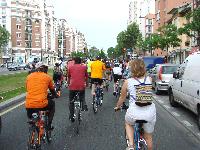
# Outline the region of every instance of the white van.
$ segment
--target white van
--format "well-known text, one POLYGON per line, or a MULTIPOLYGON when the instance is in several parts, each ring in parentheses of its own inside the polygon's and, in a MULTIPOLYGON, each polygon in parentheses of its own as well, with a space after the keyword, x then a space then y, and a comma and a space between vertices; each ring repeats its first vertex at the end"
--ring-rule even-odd
POLYGON ((196 114, 197 114, 198 122, 198 126, 200 130, 200 52, 197 52, 192 55, 188 56, 184 62, 180 65, 176 73, 173 74, 173 78, 170 80, 169 85, 169 98, 170 104, 174 107, 180 104, 187 108, 196 114))

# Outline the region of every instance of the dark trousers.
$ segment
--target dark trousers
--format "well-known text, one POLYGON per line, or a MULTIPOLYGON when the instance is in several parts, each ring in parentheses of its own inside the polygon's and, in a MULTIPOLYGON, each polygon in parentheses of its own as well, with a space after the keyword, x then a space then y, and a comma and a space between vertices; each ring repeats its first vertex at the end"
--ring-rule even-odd
POLYGON ((81 104, 82 102, 82 108, 85 104, 86 106, 85 97, 85 90, 79 90, 81 91, 77 90, 69 90, 69 104, 70 116, 73 116, 74 114, 74 105, 73 100, 75 97, 78 91, 79 92, 80 92, 79 96, 80 98, 81 104))
POLYGON ((25 109, 27 110, 27 115, 30 120, 32 117, 32 113, 35 113, 39 111, 44 111, 48 110, 49 111, 48 114, 49 125, 51 125, 51 123, 52 123, 55 111, 55 102, 51 99, 48 100, 48 105, 46 107, 42 108, 29 108, 25 109))

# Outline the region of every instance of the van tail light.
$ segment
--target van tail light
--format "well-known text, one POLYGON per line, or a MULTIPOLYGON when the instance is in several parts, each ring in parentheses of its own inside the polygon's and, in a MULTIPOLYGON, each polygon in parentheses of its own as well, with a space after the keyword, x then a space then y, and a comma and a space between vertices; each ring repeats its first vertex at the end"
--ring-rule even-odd
POLYGON ((160 68, 158 77, 160 81, 161 80, 162 82, 162 65, 160 68))

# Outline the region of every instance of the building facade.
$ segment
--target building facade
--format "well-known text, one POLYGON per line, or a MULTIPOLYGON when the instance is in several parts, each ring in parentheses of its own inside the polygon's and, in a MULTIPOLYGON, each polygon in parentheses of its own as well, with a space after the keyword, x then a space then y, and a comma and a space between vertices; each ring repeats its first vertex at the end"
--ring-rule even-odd
POLYGON ((134 22, 137 23, 144 39, 145 36, 145 19, 148 14, 155 14, 155 1, 153 0, 132 0, 129 5, 129 14, 128 25, 134 22))

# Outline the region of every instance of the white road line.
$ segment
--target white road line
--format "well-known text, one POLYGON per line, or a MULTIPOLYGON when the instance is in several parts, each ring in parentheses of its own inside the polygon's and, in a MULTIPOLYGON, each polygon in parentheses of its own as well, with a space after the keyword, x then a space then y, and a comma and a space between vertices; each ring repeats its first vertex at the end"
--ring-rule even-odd
POLYGON ((176 112, 171 112, 174 116, 179 117, 181 115, 176 112))
POLYGON ((161 100, 156 100, 160 103, 163 104, 165 103, 161 100))
POLYGON ((196 134, 200 137, 200 133, 196 134))
POLYGON ((182 123, 183 123, 187 126, 189 127, 194 126, 188 122, 189 121, 183 120, 182 123))
POLYGON ((11 111, 24 104, 26 102, 23 102, 10 108, 0 113, 0 117, 1 116, 11 111))
POLYGON ((167 105, 163 105, 166 109, 170 109, 171 108, 167 105))

